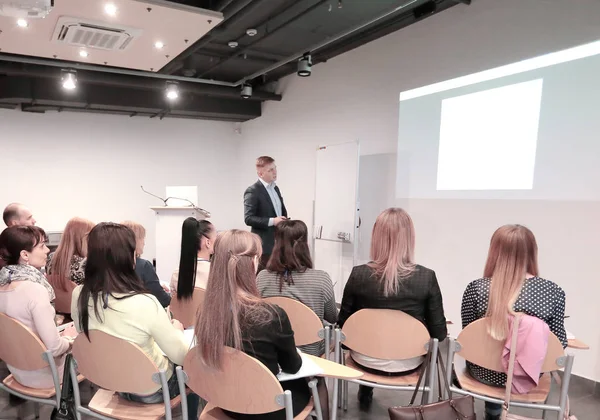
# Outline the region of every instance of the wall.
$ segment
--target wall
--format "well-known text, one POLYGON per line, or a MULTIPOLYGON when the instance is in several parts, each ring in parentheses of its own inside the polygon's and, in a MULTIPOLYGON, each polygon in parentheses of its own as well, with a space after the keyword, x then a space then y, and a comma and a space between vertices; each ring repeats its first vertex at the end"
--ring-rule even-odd
MULTIPOLYGON (((283 102, 275 104, 266 104, 261 118, 242 125, 243 141, 240 153, 240 191, 255 179, 253 162, 257 155, 268 154, 276 157, 279 167, 279 182, 291 216, 311 222, 315 177, 315 149, 318 145, 339 143, 359 138, 363 155, 396 153, 398 138, 398 95, 402 91, 600 39, 600 26, 596 18, 600 13, 600 3, 593 0, 474 0, 472 6, 461 5, 313 68, 313 75, 305 80, 292 75, 282 82, 283 102)), ((599 202, 539 202, 517 208, 501 201, 478 202, 476 206, 469 200, 411 200, 405 204, 415 219, 417 231, 417 259, 437 270, 444 295, 447 316, 455 322, 460 320, 460 299, 467 282, 481 275, 491 232, 501 224, 517 221, 531 226, 540 241, 540 263, 543 275, 560 283, 568 295, 567 312, 571 316, 566 327, 592 346, 592 351, 576 352, 575 373, 600 381, 600 332, 594 322, 599 314, 594 298, 600 291, 596 281, 595 260, 600 249, 599 202)))
POLYGON ((198 205, 212 212, 214 222, 219 229, 231 228, 236 218, 242 220, 239 195, 229 187, 238 183, 236 164, 239 138, 234 132, 232 124, 178 119, 153 119, 89 114, 59 113, 35 114, 0 109, 0 153, 2 157, 2 181, 0 185, 0 208, 13 201, 22 202, 30 207, 39 225, 47 230, 62 230, 66 222, 73 216, 86 217, 95 222, 131 219, 141 222, 147 229, 145 257, 151 260, 154 256, 154 214, 148 207, 162 205, 160 201, 143 193, 139 185, 164 198, 166 185, 198 185, 198 205))

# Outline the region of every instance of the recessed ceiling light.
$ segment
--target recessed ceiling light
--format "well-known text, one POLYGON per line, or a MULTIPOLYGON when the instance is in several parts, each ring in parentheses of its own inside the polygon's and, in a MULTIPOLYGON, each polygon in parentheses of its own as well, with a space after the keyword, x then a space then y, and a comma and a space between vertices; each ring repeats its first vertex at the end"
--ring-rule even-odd
POLYGON ((156 49, 162 49, 164 47, 164 43, 160 41, 156 41, 154 45, 156 49))
POLYGON ((179 92, 178 87, 176 82, 167 81, 166 86, 166 98, 171 101, 177 100, 179 96, 179 92))
POLYGON ((80 50, 79 54, 80 56, 80 57, 84 58, 88 57, 89 53, 88 52, 84 50, 80 50))
POLYGON ((238 42, 234 41, 230 41, 228 44, 228 46, 231 48, 235 48, 239 46, 238 42))
POLYGON ((23 28, 28 27, 28 23, 27 20, 21 18, 17 20, 17 24, 18 26, 23 28))
POLYGON ((117 12, 117 8, 114 4, 110 3, 109 3, 105 5, 104 9, 106 14, 110 15, 111 16, 115 16, 117 12))

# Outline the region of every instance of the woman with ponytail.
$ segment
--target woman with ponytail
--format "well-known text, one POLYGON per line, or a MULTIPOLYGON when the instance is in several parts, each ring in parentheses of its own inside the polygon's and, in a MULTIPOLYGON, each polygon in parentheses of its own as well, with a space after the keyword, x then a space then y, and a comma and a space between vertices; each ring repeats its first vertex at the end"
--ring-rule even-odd
MULTIPOLYGON (((262 253, 261 239, 256 235, 243 230, 231 230, 219 234, 214 245, 214 257, 209 276, 203 308, 199 313, 195 329, 197 348, 204 363, 208 366, 218 370, 222 367, 225 346, 233 347, 259 360, 276 376, 280 370, 290 373, 295 373, 301 368, 302 360, 296 349, 293 331, 286 312, 276 305, 270 305, 261 298, 256 285, 256 269, 262 253)), ((311 398, 306 379, 302 378, 281 383, 284 390, 290 390, 292 394, 294 416, 298 415, 306 406, 311 398)), ((275 412, 253 415, 225 412, 230 419, 285 420, 285 410, 280 410, 275 412)))
POLYGON ((217 233, 213 224, 206 220, 198 220, 192 217, 188 217, 183 223, 179 269, 173 273, 170 284, 171 293, 176 293, 178 299, 191 299, 195 287, 205 289, 207 284, 210 267, 210 260, 214 250, 214 243, 216 239, 217 233))
MULTIPOLYGON (((551 332, 557 336, 563 345, 567 347, 567 338, 564 326, 565 293, 559 286, 552 282, 539 277, 537 257, 537 245, 533 233, 526 227, 519 225, 505 225, 496 230, 492 237, 483 277, 470 283, 465 290, 462 301, 461 315, 463 328, 482 317, 489 317, 489 333, 495 340, 506 340, 509 334, 509 318, 518 311, 538 318, 547 323, 551 332)), ((489 385, 503 387, 506 382, 506 374, 492 371, 473 364, 466 363, 471 375, 480 382, 489 385)), ((486 419, 499 419, 502 408, 499 404, 486 403, 486 419)))

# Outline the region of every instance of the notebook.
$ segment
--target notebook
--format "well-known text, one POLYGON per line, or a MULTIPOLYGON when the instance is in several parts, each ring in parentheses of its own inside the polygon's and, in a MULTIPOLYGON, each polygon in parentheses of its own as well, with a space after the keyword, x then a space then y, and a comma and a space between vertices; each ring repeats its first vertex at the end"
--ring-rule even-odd
POLYGON ((302 360, 302 365, 300 369, 297 373, 293 374, 281 372, 277 375, 277 379, 281 382, 288 381, 300 378, 310 377, 320 375, 325 371, 304 354, 300 353, 302 360))

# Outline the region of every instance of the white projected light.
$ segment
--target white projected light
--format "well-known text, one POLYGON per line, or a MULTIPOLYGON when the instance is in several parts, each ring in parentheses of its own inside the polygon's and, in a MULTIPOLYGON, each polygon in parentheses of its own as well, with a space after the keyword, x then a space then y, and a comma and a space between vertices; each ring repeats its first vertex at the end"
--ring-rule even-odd
POLYGON ((438 162, 437 183, 437 190, 532 190, 543 80, 538 79, 530 81, 447 99, 442 101, 442 108, 438 162))

